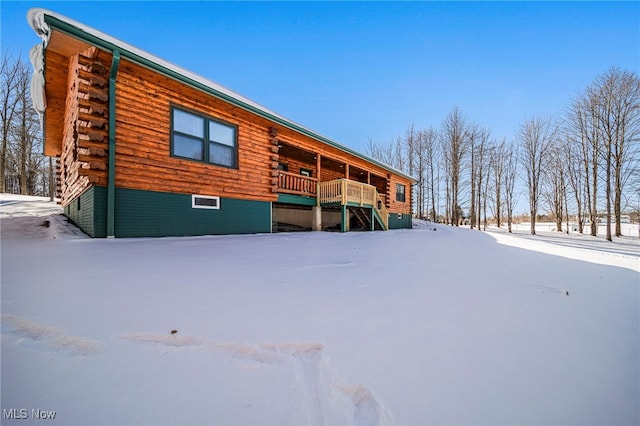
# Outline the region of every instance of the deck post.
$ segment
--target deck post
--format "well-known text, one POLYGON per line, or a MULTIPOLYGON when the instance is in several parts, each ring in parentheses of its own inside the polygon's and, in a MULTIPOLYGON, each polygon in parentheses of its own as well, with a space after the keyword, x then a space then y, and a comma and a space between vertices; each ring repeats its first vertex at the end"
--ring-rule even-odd
POLYGON ((372 205, 372 208, 370 209, 371 213, 370 230, 371 231, 375 231, 375 219, 376 221, 375 214, 375 209, 372 205))
POLYGON ((349 220, 348 207, 344 203, 341 207, 341 232, 348 232, 349 230, 349 223, 348 218, 349 220))
POLYGON ((322 229, 322 210, 321 206, 317 205, 312 207, 312 230, 315 231, 321 231, 322 229))

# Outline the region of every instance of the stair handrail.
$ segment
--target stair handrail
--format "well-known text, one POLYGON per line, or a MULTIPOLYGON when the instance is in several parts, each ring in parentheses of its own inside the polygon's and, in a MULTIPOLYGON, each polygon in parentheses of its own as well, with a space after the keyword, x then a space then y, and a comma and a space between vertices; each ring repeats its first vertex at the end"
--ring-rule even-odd
POLYGON ((334 203, 345 204, 352 202, 362 205, 371 203, 373 208, 381 220, 385 230, 388 230, 388 223, 389 213, 384 201, 378 192, 375 186, 344 178, 328 181, 318 182, 317 200, 319 205, 326 203, 334 203), (353 192, 359 193, 359 196, 349 196, 349 185, 353 186, 358 185, 361 190, 353 192))
POLYGON ((374 204, 374 209, 378 214, 382 221, 384 225, 384 229, 387 230, 389 229, 388 225, 388 221, 389 215, 388 210, 385 205, 385 204, 380 195, 375 188, 376 201, 374 204))

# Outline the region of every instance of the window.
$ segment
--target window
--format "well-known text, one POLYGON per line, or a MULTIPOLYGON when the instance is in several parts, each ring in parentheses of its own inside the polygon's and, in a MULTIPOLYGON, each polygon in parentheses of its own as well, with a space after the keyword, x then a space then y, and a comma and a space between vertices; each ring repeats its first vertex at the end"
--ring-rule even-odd
POLYGON ((405 202, 405 185, 400 184, 396 184, 396 201, 401 202, 405 202))
POLYGON ((236 127, 216 120, 201 116, 176 108, 172 108, 172 155, 178 157, 234 168, 236 167, 236 150, 237 146, 236 127))
POLYGON ((284 163, 279 163, 278 168, 278 170, 285 171, 283 172, 288 172, 288 164, 284 163))
POLYGON ((220 209, 220 201, 219 197, 215 196, 192 195, 192 208, 211 209, 220 209))
POLYGON ((312 170, 303 168, 301 168, 300 171, 300 175, 308 177, 312 177, 312 170))

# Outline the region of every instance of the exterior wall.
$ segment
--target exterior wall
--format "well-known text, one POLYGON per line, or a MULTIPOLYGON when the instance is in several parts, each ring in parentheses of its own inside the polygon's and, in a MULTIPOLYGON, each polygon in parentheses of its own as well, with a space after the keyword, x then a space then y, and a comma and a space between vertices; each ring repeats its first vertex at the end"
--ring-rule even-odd
POLYGON ((345 178, 345 173, 344 171, 340 172, 330 169, 323 169, 325 168, 321 169, 321 180, 324 181, 328 181, 345 178))
POLYGON ((412 218, 411 214, 400 214, 394 213, 396 214, 390 214, 389 219, 389 229, 412 229, 412 218))
POLYGON ((92 237, 106 237, 106 213, 107 191, 105 187, 97 186, 92 186, 79 196, 70 201, 64 208, 65 215, 87 234, 92 237))
MULTIPOLYGON (((280 158, 273 150, 273 140, 268 131, 274 124, 255 115, 130 62, 122 61, 118 73, 116 103, 117 108, 116 123, 116 187, 166 193, 214 195, 226 198, 273 202, 277 202, 277 194, 272 191, 272 171, 280 158), (171 152, 170 116, 172 104, 237 126, 238 162, 236 170, 229 168, 172 157, 171 152)), ((391 213, 411 214, 411 181, 390 174, 382 168, 285 128, 279 128, 277 139, 286 143, 333 160, 347 163, 380 176, 386 176, 389 183, 389 193, 387 205, 391 213), (406 187, 405 203, 395 201, 395 183, 403 183, 406 187)), ((293 158, 282 157, 282 161, 289 164, 289 172, 298 174, 301 168, 311 169, 317 179, 316 164, 293 158)), ((322 167, 321 181, 345 178, 345 173, 322 167)), ((121 221, 116 220, 116 235, 121 225, 121 221)))
MULTIPOLYGON (((67 205, 93 184, 106 185, 106 153, 107 147, 105 139, 107 118, 106 99, 108 95, 105 88, 107 81, 101 74, 107 73, 107 69, 100 60, 107 62, 111 60, 104 55, 99 59, 99 53, 92 48, 66 59, 51 51, 47 56, 47 62, 52 61, 55 65, 66 60, 67 68, 66 96, 62 124, 60 155, 58 169, 59 195, 63 206, 67 205), (101 63, 94 66, 94 62, 101 63)), ((47 126, 53 121, 48 119, 47 126)))
MULTIPOLYGON (((116 78, 115 235, 121 237, 271 232, 271 204, 278 201, 276 168, 280 159, 277 148, 281 142, 321 157, 332 166, 316 170, 317 162, 289 159, 289 172, 298 174, 301 167, 313 170, 313 177, 324 181, 345 178, 345 171, 335 164, 345 164, 376 176, 376 186, 391 213, 411 214, 411 181, 389 173, 387 169, 343 150, 272 122, 255 114, 122 58, 116 78), (237 167, 231 168, 173 157, 171 153, 171 111, 172 105, 237 126, 237 167), (219 210, 191 208, 191 194, 220 196, 223 208, 219 210), (406 202, 395 201, 395 183, 406 184, 406 202)), ((108 141, 108 80, 111 55, 90 46, 80 53, 47 51, 46 72, 48 101, 45 152, 58 157, 60 194, 66 215, 92 237, 104 237, 106 233, 106 201, 108 141)))
POLYGON ((275 201, 277 197, 271 190, 272 153, 269 138, 269 122, 239 108, 123 59, 118 70, 116 93, 116 186, 122 188, 190 194, 209 195, 257 201, 275 201), (238 161, 235 169, 178 158, 171 156, 171 138, 170 129, 172 105, 233 124, 237 126, 238 161))
MULTIPOLYGON (((271 233, 271 203, 233 199, 221 198, 220 209, 192 209, 192 194, 178 194, 125 189, 117 188, 115 216, 116 228, 116 237, 148 237, 223 234, 271 233)), ((85 232, 92 237, 106 237, 106 215, 107 191, 105 187, 93 186, 71 202, 65 208, 65 214, 85 232)))
POLYGON ((389 191, 389 197, 387 201, 387 207, 390 213, 393 214, 401 213, 410 216, 412 213, 411 208, 412 186, 410 181, 393 175, 391 175, 388 180, 389 191), (397 201, 396 184, 400 184, 405 186, 405 201, 403 202, 397 201))
POLYGON ((266 202, 225 198, 220 198, 220 209, 192 209, 192 194, 182 194, 135 190, 117 188, 116 193, 116 204, 115 219, 116 237, 140 237, 183 236, 217 234, 232 234, 267 233, 271 232, 271 202, 266 202))
POLYGON ((279 162, 288 165, 288 172, 296 174, 300 174, 301 169, 307 169, 312 171, 312 177, 317 179, 316 163, 305 162, 301 160, 294 158, 286 158, 280 157, 279 162))

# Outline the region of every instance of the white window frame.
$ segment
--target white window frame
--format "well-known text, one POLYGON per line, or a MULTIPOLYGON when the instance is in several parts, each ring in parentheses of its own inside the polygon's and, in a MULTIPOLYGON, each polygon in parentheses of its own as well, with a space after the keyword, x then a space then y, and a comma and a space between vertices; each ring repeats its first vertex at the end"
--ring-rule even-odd
POLYGON ((197 209, 216 209, 216 210, 220 209, 220 197, 218 196, 208 196, 204 195, 192 194, 192 208, 197 209), (216 206, 198 205, 196 203, 196 199, 209 199, 216 200, 216 206))

